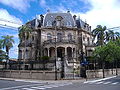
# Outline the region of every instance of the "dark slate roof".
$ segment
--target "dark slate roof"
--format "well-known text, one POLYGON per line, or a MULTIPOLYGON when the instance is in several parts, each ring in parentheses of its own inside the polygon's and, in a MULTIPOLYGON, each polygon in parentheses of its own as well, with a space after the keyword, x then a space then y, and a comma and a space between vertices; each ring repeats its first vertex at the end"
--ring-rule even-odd
POLYGON ((39 19, 34 19, 28 22, 29 25, 30 23, 31 28, 40 27, 42 26, 47 27, 53 27, 53 23, 55 22, 55 18, 58 16, 62 17, 62 23, 63 27, 70 27, 75 28, 73 27, 82 28, 84 30, 91 32, 91 25, 90 27, 88 23, 87 25, 87 23, 83 21, 79 18, 75 20, 74 19, 70 13, 69 12, 65 13, 49 13, 51 12, 47 13, 44 17, 43 20, 39 19), (49 24, 49 25, 46 24, 50 23, 49 24))
POLYGON ((70 21, 71 27, 74 27, 75 26, 75 22, 71 14, 69 13, 47 13, 45 16, 44 20, 43 25, 45 28, 47 26, 47 22, 53 23, 54 22, 56 17, 59 16, 61 16, 63 19, 63 24, 66 28, 67 26, 67 25, 70 21))
POLYGON ((38 19, 34 19, 26 23, 28 26, 29 24, 32 29, 36 27, 41 27, 42 25, 40 20, 38 19))
POLYGON ((82 28, 84 30, 91 32, 91 26, 88 26, 90 25, 80 19, 76 20, 77 29, 78 28, 82 28))

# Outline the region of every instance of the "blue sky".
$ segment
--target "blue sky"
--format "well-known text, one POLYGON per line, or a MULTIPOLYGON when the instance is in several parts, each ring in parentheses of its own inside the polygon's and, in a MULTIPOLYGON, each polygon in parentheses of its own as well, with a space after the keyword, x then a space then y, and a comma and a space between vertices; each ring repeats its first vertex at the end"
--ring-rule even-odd
MULTIPOLYGON (((18 51, 17 46, 19 42, 18 38, 18 34, 17 27, 36 17, 36 15, 42 14, 45 15, 48 9, 51 12, 67 12, 69 9, 72 15, 74 15, 75 14, 80 17, 83 21, 87 21, 92 27, 93 30, 98 24, 105 26, 109 27, 108 28, 120 26, 120 0, 0 0, 0 17, 0 24, 5 25, 5 24, 11 26, 16 27, 16 29, 14 29, 4 28, 0 27, 0 36, 5 35, 13 35, 15 40, 14 48, 11 49, 10 53, 10 57, 12 58, 16 58, 18 57, 17 54, 18 51), (10 21, 12 22, 7 22, 1 21, 2 20, 5 20, 10 21)), ((116 31, 118 31, 117 29, 116 31)))

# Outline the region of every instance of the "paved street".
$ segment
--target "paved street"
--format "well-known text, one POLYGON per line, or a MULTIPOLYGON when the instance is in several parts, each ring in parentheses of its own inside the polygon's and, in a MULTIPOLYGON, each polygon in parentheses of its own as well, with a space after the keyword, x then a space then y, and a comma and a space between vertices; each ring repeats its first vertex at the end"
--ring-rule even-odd
POLYGON ((82 82, 78 80, 77 82, 73 81, 69 82, 71 81, 66 81, 50 82, 49 80, 49 83, 45 82, 41 82, 43 81, 40 82, 26 81, 19 80, 13 81, 4 80, 0 80, 0 85, 1 83, 0 88, 1 88, 0 90, 44 90, 42 89, 51 90, 120 90, 120 76, 116 77, 108 78, 103 79, 93 80, 82 82))

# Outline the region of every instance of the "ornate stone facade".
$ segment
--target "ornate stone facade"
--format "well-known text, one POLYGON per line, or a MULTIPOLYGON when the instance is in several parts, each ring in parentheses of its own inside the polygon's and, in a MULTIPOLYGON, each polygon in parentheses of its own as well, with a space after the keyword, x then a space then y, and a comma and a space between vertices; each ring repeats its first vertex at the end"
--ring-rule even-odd
MULTIPOLYGON (((79 62, 80 59, 79 58, 81 54, 81 51, 85 53, 85 56, 90 56, 92 51, 94 50, 92 39, 93 41, 93 37, 91 33, 91 26, 85 22, 83 22, 80 18, 76 19, 76 15, 72 16, 70 12, 64 13, 52 13, 48 12, 45 16, 41 15, 37 15, 39 16, 35 19, 31 21, 26 23, 28 25, 32 28, 33 32, 32 30, 31 37, 27 40, 26 41, 24 40, 20 41, 19 48, 19 60, 25 62, 27 65, 27 62, 31 62, 38 61, 40 60, 42 56, 49 56, 50 58, 50 60, 54 60, 58 61, 62 59, 60 58, 64 58, 69 64, 73 62, 79 62)), ((54 65, 53 66, 54 68, 54 65)))

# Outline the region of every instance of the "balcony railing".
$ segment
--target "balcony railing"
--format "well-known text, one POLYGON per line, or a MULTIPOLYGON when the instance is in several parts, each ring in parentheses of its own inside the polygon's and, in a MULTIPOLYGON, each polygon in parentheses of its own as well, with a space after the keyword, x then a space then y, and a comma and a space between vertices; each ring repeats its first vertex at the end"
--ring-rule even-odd
POLYGON ((76 43, 75 39, 71 39, 63 38, 61 39, 55 39, 57 40, 53 39, 47 40, 42 43, 44 44, 50 44, 61 43, 74 44, 76 43))

